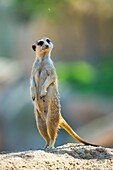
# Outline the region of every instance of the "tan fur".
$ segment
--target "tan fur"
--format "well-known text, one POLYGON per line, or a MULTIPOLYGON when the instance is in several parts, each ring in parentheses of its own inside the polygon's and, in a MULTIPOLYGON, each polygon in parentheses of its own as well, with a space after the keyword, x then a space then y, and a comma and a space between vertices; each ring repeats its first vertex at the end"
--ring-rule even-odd
POLYGON ((37 127, 41 135, 44 139, 45 139, 46 143, 45 149, 46 147, 50 148, 54 148, 54 144, 56 139, 58 129, 60 126, 64 128, 72 137, 78 140, 78 141, 87 145, 92 145, 97 146, 84 140, 77 135, 67 123, 63 118, 61 115, 61 111, 59 95, 58 90, 58 83, 56 71, 52 60, 51 59, 51 51, 53 47, 51 40, 48 44, 47 39, 49 38, 42 38, 34 44, 33 45, 32 47, 36 54, 36 57, 34 62, 32 68, 30 83, 30 92, 31 96, 33 99, 34 106, 34 110, 36 115, 36 119, 37 127))

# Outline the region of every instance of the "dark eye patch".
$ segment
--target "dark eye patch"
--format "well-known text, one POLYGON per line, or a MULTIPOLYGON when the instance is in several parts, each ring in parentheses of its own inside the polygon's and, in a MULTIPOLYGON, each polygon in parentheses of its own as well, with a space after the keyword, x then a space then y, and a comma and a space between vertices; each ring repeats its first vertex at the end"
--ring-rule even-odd
POLYGON ((46 39, 47 43, 51 44, 50 43, 50 40, 48 39, 46 39))
POLYGON ((36 45, 33 44, 32 47, 33 50, 36 51, 36 45))
POLYGON ((40 41, 36 44, 41 46, 45 43, 43 41, 40 41))

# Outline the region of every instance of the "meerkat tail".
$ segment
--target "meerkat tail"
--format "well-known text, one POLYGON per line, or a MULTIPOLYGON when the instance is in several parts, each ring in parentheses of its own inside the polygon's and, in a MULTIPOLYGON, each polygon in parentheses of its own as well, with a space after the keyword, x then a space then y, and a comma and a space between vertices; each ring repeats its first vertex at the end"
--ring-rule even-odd
POLYGON ((99 145, 93 144, 91 143, 86 141, 76 134, 73 130, 64 119, 61 115, 60 122, 60 126, 66 130, 73 138, 86 145, 97 146, 99 145))

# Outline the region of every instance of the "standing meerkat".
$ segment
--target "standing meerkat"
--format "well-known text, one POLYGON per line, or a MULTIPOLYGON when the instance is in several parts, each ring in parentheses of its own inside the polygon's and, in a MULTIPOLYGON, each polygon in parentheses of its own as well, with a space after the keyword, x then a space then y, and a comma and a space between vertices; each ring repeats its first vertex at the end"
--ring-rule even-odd
POLYGON ((51 58, 51 52, 53 48, 53 44, 49 38, 45 37, 41 39, 35 42, 36 43, 32 45, 32 48, 36 55, 35 61, 34 62, 32 68, 30 83, 30 92, 33 102, 34 106, 34 110, 36 117, 37 129, 38 127, 39 132, 46 142, 46 146, 44 147, 50 148, 48 149, 54 148, 54 144, 57 136, 57 132, 60 126, 66 130, 71 136, 80 142, 86 145, 88 145, 97 146, 97 145, 89 143, 77 135, 68 124, 64 119, 61 114, 61 109, 59 96, 58 87, 58 83, 56 71, 53 62, 51 58))

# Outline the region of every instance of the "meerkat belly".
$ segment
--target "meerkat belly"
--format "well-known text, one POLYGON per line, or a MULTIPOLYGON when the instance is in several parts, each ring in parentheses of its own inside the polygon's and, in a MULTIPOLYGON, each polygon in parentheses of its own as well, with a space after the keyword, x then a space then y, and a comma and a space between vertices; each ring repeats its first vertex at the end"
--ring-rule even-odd
POLYGON ((48 114, 47 115, 48 119, 47 120, 53 124, 55 125, 56 124, 60 121, 60 117, 61 109, 59 95, 57 89, 53 90, 53 94, 52 92, 50 103, 48 109, 48 113, 47 111, 48 114))
POLYGON ((42 88, 43 85, 47 77, 48 76, 46 71, 42 71, 44 72, 41 72, 39 79, 38 90, 38 100, 40 109, 43 115, 44 114, 46 116, 48 112, 52 112, 54 111, 51 111, 55 109, 56 111, 55 106, 54 108, 55 104, 57 108, 58 106, 58 104, 57 104, 59 101, 57 93, 58 93, 56 88, 55 84, 51 84, 47 89, 47 93, 46 96, 45 96, 41 98, 40 96, 42 88))
POLYGON ((39 106, 41 111, 45 116, 46 118, 48 112, 48 117, 49 115, 52 119, 57 117, 59 117, 55 115, 58 115, 60 112, 60 101, 59 97, 58 92, 54 84, 52 84, 48 87, 46 96, 43 96, 45 97, 39 99, 39 106))
MULTIPOLYGON (((43 103, 44 114, 47 115, 48 111, 49 112, 52 100, 52 96, 55 92, 55 89, 53 84, 52 84, 48 87, 46 96, 43 97, 41 103, 43 103)), ((41 100, 41 99, 40 98, 40 100, 41 100)))

